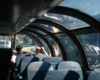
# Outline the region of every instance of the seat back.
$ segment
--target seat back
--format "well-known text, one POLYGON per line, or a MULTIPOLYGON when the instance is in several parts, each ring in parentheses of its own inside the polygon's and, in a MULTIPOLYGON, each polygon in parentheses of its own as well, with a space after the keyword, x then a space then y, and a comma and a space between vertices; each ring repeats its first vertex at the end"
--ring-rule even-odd
POLYGON ((83 80, 83 76, 79 74, 83 74, 79 71, 81 70, 54 70, 52 71, 48 71, 44 78, 44 80, 83 80))
POLYGON ((58 70, 50 71, 48 71, 44 79, 45 80, 83 80, 83 77, 81 68, 79 64, 75 62, 69 61, 63 61, 65 62, 60 62, 58 65, 58 70))
POLYGON ((45 57, 49 57, 47 55, 43 54, 38 54, 33 57, 35 57, 39 58, 39 61, 42 61, 45 57))
POLYGON ((100 71, 90 71, 86 73, 85 78, 84 80, 100 80, 100 71))
POLYGON ((21 65, 21 62, 22 58, 26 56, 26 54, 19 54, 20 55, 17 55, 16 62, 16 66, 15 70, 16 68, 15 75, 15 76, 19 76, 20 69, 21 65))
POLYGON ((20 75, 23 80, 27 79, 27 67, 30 63, 35 61, 39 61, 39 59, 35 57, 29 56, 28 57, 24 57, 21 62, 20 75))
POLYGON ((33 62, 29 64, 27 71, 28 80, 42 80, 47 71, 52 70, 53 70, 53 68, 50 63, 46 62, 33 62))
POLYGON ((58 63, 62 61, 57 57, 47 57, 43 59, 43 61, 48 62, 52 65, 54 70, 56 69, 58 63))
POLYGON ((12 49, 3 49, 5 48, 2 49, 1 47, 0 52, 0 71, 1 75, 0 73, 0 79, 3 80, 7 80, 7 78, 9 75, 9 68, 11 65, 10 66, 10 61, 12 54, 12 49))

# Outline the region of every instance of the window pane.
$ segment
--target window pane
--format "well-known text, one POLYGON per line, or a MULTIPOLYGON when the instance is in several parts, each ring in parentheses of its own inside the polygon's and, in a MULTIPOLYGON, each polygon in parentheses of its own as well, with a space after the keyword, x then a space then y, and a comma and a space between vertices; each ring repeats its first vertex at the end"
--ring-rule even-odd
POLYGON ((58 5, 61 6, 73 8, 83 12, 93 17, 99 21, 100 21, 100 8, 99 10, 100 6, 100 0, 64 0, 63 2, 58 5))
POLYGON ((35 50, 38 45, 37 44, 33 39, 25 35, 22 35, 18 34, 17 36, 16 34, 15 43, 15 48, 18 44, 19 45, 23 47, 23 51, 30 53, 35 53, 35 50))
POLYGON ((0 36, 0 48, 11 48, 11 36, 0 36))
POLYGON ((46 35, 46 33, 42 31, 35 29, 30 29, 32 30, 36 32, 37 32, 42 35, 46 35))
POLYGON ((30 32, 26 32, 34 36, 35 37, 39 36, 35 34, 30 32))
POLYGON ((74 29, 81 28, 89 26, 88 24, 76 18, 70 16, 58 14, 50 13, 45 13, 44 15, 39 18, 39 19, 43 19, 47 20, 52 21, 66 27, 66 28, 70 30, 74 29))
POLYGON ((67 60, 69 61, 73 61, 78 62, 82 67, 82 63, 81 59, 80 54, 77 48, 70 38, 67 36, 65 37, 60 37, 58 38, 61 42, 62 43, 66 53, 67 60))
POLYGON ((49 38, 47 39, 50 44, 53 48, 55 53, 55 56, 61 58, 59 59, 63 60, 61 51, 58 45, 52 38, 49 38))
POLYGON ((41 39, 38 40, 42 43, 42 44, 46 51, 49 56, 51 56, 50 50, 49 49, 46 43, 41 39))
POLYGON ((90 69, 99 70, 100 70, 100 34, 98 33, 93 33, 91 34, 77 35, 78 40, 79 40, 82 45, 87 57, 88 64, 90 68, 90 69))

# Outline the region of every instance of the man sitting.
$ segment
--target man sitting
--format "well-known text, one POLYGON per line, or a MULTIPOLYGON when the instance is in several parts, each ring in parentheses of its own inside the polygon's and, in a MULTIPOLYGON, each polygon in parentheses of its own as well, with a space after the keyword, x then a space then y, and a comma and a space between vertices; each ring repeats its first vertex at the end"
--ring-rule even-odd
POLYGON ((44 47, 37 47, 35 53, 32 54, 32 56, 34 56, 38 54, 42 54, 40 53, 42 52, 48 56, 48 55, 45 50, 44 47))
POLYGON ((11 60, 11 61, 14 65, 16 62, 17 55, 22 54, 23 54, 23 49, 22 48, 24 47, 20 46, 17 46, 16 49, 17 53, 13 54, 11 60))

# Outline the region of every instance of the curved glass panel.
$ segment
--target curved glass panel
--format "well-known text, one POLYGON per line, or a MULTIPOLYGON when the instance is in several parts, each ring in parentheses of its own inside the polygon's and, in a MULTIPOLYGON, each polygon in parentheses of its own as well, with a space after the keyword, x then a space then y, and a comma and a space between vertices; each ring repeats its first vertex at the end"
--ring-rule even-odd
POLYGON ((70 38, 67 36, 63 37, 60 37, 58 38, 63 45, 64 49, 65 49, 66 55, 68 61, 73 61, 78 62, 82 67, 82 63, 81 59, 80 54, 77 48, 70 38))
POLYGON ((33 39, 25 35, 23 35, 17 34, 15 40, 15 49, 17 45, 18 46, 19 45, 23 47, 23 51, 26 52, 31 53, 35 53, 35 50, 38 45, 33 39))
POLYGON ((46 51, 49 56, 51 57, 51 54, 49 49, 46 43, 41 39, 38 40, 42 43, 42 44, 46 51))
POLYGON ((32 30, 37 32, 42 35, 48 35, 44 32, 36 29, 32 29, 32 30))
POLYGON ((33 25, 40 27, 49 31, 52 33, 57 33, 62 31, 58 29, 53 26, 43 24, 39 24, 35 23, 33 24, 33 22, 31 25, 35 26, 33 25))
POLYGON ((70 30, 74 29, 81 28, 89 26, 88 24, 76 18, 70 16, 58 14, 50 13, 45 13, 44 15, 39 18, 39 19, 43 19, 47 20, 52 21, 61 25, 65 27, 70 30))
POLYGON ((63 2, 58 5, 61 6, 73 8, 81 11, 93 17, 99 21, 100 21, 100 8, 99 10, 100 6, 100 0, 64 0, 63 2))
POLYGON ((48 41, 53 48, 55 53, 54 55, 57 57, 58 57, 62 60, 63 60, 61 51, 57 43, 51 38, 47 38, 48 41))
POLYGON ((11 48, 11 36, 0 36, 0 48, 11 48))
POLYGON ((27 29, 29 30, 33 30, 33 31, 38 33, 42 35, 48 35, 44 32, 36 29, 27 29))
POLYGON ((35 37, 39 36, 35 34, 30 32, 26 32, 34 36, 35 37))
POLYGON ((100 70, 100 34, 98 33, 91 33, 93 34, 88 34, 78 35, 76 36, 82 45, 83 48, 86 54, 89 67, 90 67, 90 69, 96 70, 100 70))

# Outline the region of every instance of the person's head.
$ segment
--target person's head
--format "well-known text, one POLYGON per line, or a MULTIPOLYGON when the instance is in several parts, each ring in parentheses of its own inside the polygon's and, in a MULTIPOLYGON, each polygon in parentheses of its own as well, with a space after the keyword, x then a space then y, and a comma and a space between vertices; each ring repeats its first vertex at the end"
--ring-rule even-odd
POLYGON ((40 54, 42 49, 39 47, 37 47, 36 50, 36 54, 40 54))
POLYGON ((24 47, 20 46, 16 46, 17 55, 18 54, 23 54, 23 49, 22 48, 24 47))

